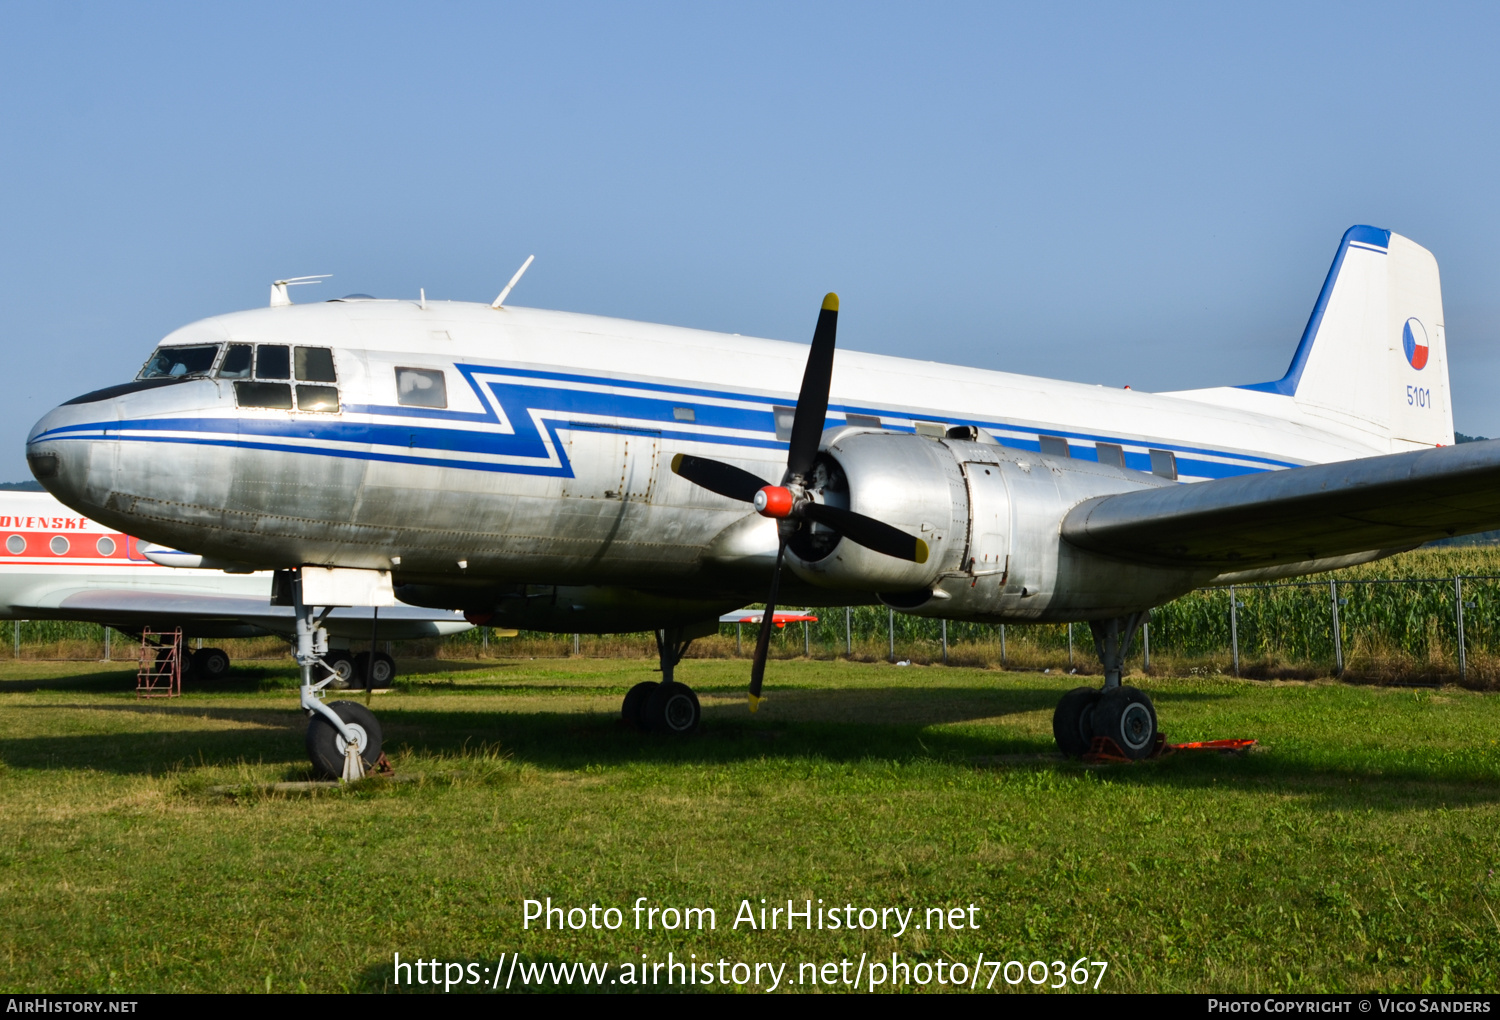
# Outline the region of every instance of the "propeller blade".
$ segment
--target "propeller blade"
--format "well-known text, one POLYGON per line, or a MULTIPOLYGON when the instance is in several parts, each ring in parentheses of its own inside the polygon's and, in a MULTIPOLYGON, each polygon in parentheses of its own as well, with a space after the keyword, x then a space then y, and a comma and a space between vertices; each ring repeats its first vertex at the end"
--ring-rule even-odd
POLYGON ((693 483, 723 496, 745 502, 753 502, 758 491, 769 483, 753 474, 737 467, 719 461, 679 453, 672 458, 671 467, 673 472, 693 483))
POLYGON ((836 294, 830 292, 825 298, 820 312, 797 401, 790 441, 787 474, 788 478, 806 479, 810 476, 826 421, 831 383, 839 302, 836 294))
POLYGON ((799 507, 800 514, 810 520, 827 525, 852 541, 883 554, 917 563, 925 563, 930 552, 926 542, 878 520, 849 510, 809 501, 799 507))
POLYGON ((754 655, 749 693, 749 705, 751 712, 757 711, 759 704, 763 699, 760 694, 763 682, 769 642, 774 623, 774 617, 781 570, 787 540, 783 537, 779 543, 777 556, 769 594, 766 603, 754 655))

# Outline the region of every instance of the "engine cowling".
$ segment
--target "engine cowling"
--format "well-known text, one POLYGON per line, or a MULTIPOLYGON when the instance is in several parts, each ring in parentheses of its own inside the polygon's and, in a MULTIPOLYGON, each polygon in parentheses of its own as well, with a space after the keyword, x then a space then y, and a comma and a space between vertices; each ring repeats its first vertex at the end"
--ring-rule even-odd
POLYGON ((949 450, 942 444, 914 435, 840 429, 826 436, 809 488, 813 499, 863 514, 920 537, 929 545, 927 561, 919 564, 876 553, 816 524, 804 529, 788 543, 787 562, 791 570, 807 582, 828 588, 904 592, 926 590, 945 572, 957 567, 963 552, 968 503, 963 476, 949 450))

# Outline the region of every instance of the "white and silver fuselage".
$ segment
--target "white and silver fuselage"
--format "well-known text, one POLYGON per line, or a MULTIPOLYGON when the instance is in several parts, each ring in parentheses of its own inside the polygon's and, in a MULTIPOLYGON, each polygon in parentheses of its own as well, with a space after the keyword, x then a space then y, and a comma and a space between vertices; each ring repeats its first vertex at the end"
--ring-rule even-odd
MULTIPOLYGON (((246 311, 198 321, 166 337, 161 346, 213 346, 214 363, 196 378, 124 386, 57 407, 37 424, 27 442, 33 470, 64 501, 102 523, 161 544, 259 568, 318 565, 394 570, 399 584, 455 587, 493 585, 620 586, 729 608, 761 598, 776 540, 774 523, 677 477, 668 467, 675 453, 699 454, 739 465, 774 482, 783 474, 790 417, 808 349, 804 345, 568 313, 463 303, 349 300, 246 311), (254 376, 223 371, 235 344, 330 351, 334 378, 283 382, 289 407, 255 407, 254 376)), ((835 362, 827 440, 872 433, 953 448, 955 463, 1004 463, 1012 486, 1045 473, 1049 501, 1062 508, 1104 492, 1343 460, 1410 447, 1303 413, 1290 397, 1225 389, 1177 396, 1116 389, 841 350, 835 362)), ((968 616, 990 619, 1057 619, 1160 600, 1207 578, 1170 570, 1101 606, 1062 581, 1071 568, 1057 561, 1055 523, 1037 539, 1009 509, 982 555, 972 513, 931 514, 917 507, 893 522, 946 541, 927 586, 940 589, 995 576, 995 595, 968 616), (1052 545, 1025 582, 1021 542, 1052 545)), ((875 594, 838 581, 796 592, 798 602, 868 602, 875 594)), ((1121 567, 1110 584, 1141 574, 1121 567)), ((888 516, 904 512, 887 497, 888 516)))

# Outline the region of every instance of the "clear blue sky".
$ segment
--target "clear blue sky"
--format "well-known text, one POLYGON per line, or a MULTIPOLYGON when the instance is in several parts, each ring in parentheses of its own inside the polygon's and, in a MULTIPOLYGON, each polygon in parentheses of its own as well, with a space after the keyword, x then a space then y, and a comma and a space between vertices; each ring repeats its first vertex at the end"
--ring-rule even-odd
POLYGON ((807 339, 823 292, 842 294, 841 343, 847 347, 1153 390, 1262 380, 1283 373, 1344 228, 1362 222, 1397 230, 1433 250, 1441 265, 1458 429, 1500 436, 1500 246, 1491 240, 1500 210, 1498 7, 1394 4, 1181 5, 435 4, 7 4, 0 6, 0 343, 11 378, 0 413, 0 479, 27 478, 21 444, 33 420, 63 398, 131 377, 160 335, 201 316, 263 304, 274 277, 335 273, 299 299, 355 293, 489 300, 528 253, 538 255, 514 302, 800 340, 807 339))

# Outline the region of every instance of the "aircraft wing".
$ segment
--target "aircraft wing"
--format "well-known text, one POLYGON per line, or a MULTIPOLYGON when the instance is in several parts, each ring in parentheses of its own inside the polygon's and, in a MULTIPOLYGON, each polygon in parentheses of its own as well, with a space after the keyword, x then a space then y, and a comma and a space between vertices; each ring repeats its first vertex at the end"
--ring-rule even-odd
POLYGON ((1234 570, 1306 561, 1372 550, 1408 548, 1430 540, 1500 527, 1500 439, 1097 497, 1079 504, 1063 518, 1062 535, 1069 542, 1089 550, 1144 562, 1234 570))
MULTIPOLYGON (((269 605, 268 599, 127 589, 74 589, 54 592, 32 606, 16 605, 14 611, 24 614, 29 607, 52 618, 71 618, 103 621, 113 625, 141 625, 166 626, 186 622, 224 621, 247 624, 270 632, 291 633, 296 629, 293 608, 269 605)), ((470 626, 458 612, 406 606, 382 607, 378 619, 380 638, 395 639, 435 636, 467 630, 470 626)), ((340 607, 331 611, 325 624, 329 632, 340 636, 369 638, 373 613, 369 607, 340 607)))
MULTIPOLYGON (((764 617, 764 609, 747 609, 721 615, 719 619, 721 623, 730 623, 761 624, 764 617)), ((772 621, 778 628, 792 622, 818 622, 818 617, 794 610, 774 610, 772 616, 772 621)))

